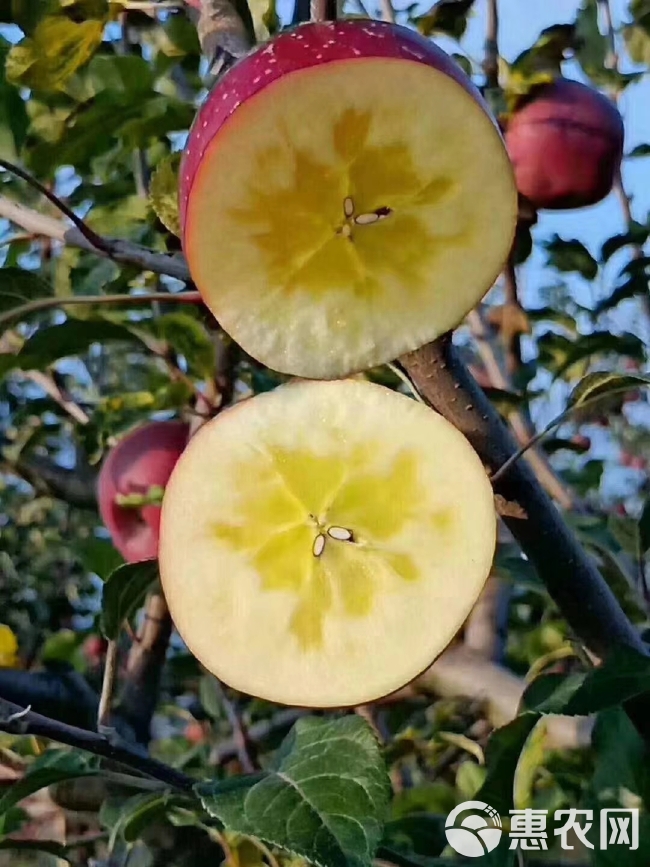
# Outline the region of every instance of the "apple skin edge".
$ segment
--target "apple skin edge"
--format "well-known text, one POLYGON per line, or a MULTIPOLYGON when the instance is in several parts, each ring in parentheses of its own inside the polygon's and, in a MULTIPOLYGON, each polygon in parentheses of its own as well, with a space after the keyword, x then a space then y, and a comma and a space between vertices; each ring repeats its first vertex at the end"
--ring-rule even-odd
POLYGON ((623 120, 612 102, 596 90, 579 82, 561 78, 533 90, 530 99, 509 118, 505 135, 506 145, 514 168, 518 191, 537 209, 560 210, 586 207, 598 203, 610 193, 622 160, 624 140, 623 120))
POLYGON ((144 494, 153 486, 165 486, 177 461, 187 444, 190 427, 183 421, 155 421, 141 426, 128 434, 110 451, 101 468, 97 484, 97 497, 101 519, 109 532, 114 545, 128 563, 157 558, 161 509, 158 505, 147 505, 140 509, 122 507, 115 502, 116 494, 144 494))
POLYGON ((186 250, 191 232, 188 217, 188 206, 192 188, 204 155, 221 128, 241 105, 286 75, 331 62, 369 58, 397 59, 422 63, 438 70, 453 79, 469 93, 493 121, 496 130, 500 131, 479 91, 457 64, 441 49, 411 29, 386 22, 365 19, 301 24, 283 32, 236 63, 213 88, 198 113, 192 125, 180 167, 179 204, 183 246, 186 250))

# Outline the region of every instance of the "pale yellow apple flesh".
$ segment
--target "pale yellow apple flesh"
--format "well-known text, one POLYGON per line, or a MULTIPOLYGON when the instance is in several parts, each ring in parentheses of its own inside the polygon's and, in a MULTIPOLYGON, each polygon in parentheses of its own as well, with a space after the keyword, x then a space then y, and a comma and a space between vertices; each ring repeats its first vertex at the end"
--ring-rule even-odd
POLYGON ((335 378, 385 362, 422 345, 456 326, 487 292, 504 264, 513 238, 517 207, 514 179, 504 144, 491 118, 466 89, 448 75, 423 63, 387 58, 364 58, 325 64, 285 76, 239 106, 208 146, 191 187, 185 231, 185 250, 194 281, 222 326, 246 351, 270 368, 308 378, 335 378))
POLYGON ((495 548, 496 521, 492 490, 480 460, 463 436, 443 418, 413 399, 366 381, 345 380, 328 382, 295 382, 242 402, 199 429, 176 465, 164 495, 159 553, 162 585, 174 623, 189 649, 208 670, 237 690, 277 703, 314 707, 342 707, 368 702, 402 687, 425 669, 453 638, 474 604, 489 573, 495 548))

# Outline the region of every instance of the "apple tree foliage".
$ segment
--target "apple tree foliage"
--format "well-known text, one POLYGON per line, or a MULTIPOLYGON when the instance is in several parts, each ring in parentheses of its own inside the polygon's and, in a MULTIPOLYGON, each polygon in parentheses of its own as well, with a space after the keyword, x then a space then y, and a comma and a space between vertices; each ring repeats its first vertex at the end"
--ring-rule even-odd
MULTIPOLYGON (((0 864, 41 864, 180 865, 368 867, 375 859, 406 867, 456 863, 444 837, 444 817, 456 804, 477 796, 507 815, 512 807, 549 810, 549 855, 563 859, 552 831, 556 810, 620 805, 640 808, 640 849, 598 851, 596 823, 589 834, 597 849, 576 848, 572 864, 639 866, 650 863, 650 766, 645 745, 622 709, 628 700, 650 690, 650 667, 644 658, 622 651, 594 670, 531 567, 508 537, 500 539, 492 582, 498 601, 483 618, 490 640, 481 647, 466 634, 469 656, 462 684, 425 677, 426 689, 358 713, 308 714, 233 694, 208 677, 163 625, 151 637, 141 612, 157 594, 155 563, 125 566, 99 523, 95 497, 96 470, 113 439, 144 420, 200 411, 196 393, 251 395, 272 388, 282 380, 228 343, 204 308, 173 297, 191 285, 60 238, 61 214, 34 186, 7 170, 0 175, 0 202, 18 202, 40 216, 40 223, 1 221, 0 251, 0 622, 0 720, 9 733, 0 736, 0 864), (122 745, 118 766, 92 743, 24 734, 18 720, 9 725, 6 701, 41 714, 58 724, 94 731, 105 657, 102 635, 119 642, 116 703, 103 743, 122 745), (549 738, 558 713, 588 718, 589 735, 559 749, 549 738), (489 667, 495 687, 488 703, 472 673, 472 658, 489 667), (153 758, 178 772, 177 777, 141 776, 142 762, 153 758), (524 697, 518 710, 495 711, 514 681, 524 697), (4 635, 18 639, 20 661, 5 661, 4 635), (109 294, 129 301, 102 303, 109 294), (134 299, 155 292, 156 301, 134 299)), ((525 420, 544 434, 538 443, 567 522, 594 559, 635 625, 648 626, 650 541, 648 367, 650 217, 635 207, 633 188, 603 213, 618 215, 599 244, 546 228, 546 214, 522 221, 516 250, 520 281, 518 298, 496 286, 483 307, 483 338, 463 325, 456 334, 467 362, 504 418, 525 420), (542 289, 529 294, 523 274, 543 274, 542 289)), ((159 253, 179 254, 175 188, 178 153, 209 79, 197 36, 195 3, 58 0, 0 0, 0 159, 20 165, 104 238, 118 238, 159 253)), ((650 80, 650 2, 621 3, 611 31, 605 2, 582 0, 573 19, 549 27, 517 56, 499 60, 500 88, 485 91, 496 112, 506 114, 528 88, 551 70, 578 77, 622 100, 650 80)), ((481 60, 467 45, 468 24, 484 0, 441 0, 431 8, 398 5, 396 19, 439 41, 481 85, 481 60)), ((223 3, 223 28, 267 39, 290 15, 265 1, 223 3)), ((533 851, 520 863, 504 842, 480 864, 539 864, 533 851)), ((628 148, 623 168, 650 158, 650 140, 628 148)), ((405 388, 393 368, 371 370, 371 377, 393 388, 405 388)), ((339 14, 360 14, 352 1, 339 14)))

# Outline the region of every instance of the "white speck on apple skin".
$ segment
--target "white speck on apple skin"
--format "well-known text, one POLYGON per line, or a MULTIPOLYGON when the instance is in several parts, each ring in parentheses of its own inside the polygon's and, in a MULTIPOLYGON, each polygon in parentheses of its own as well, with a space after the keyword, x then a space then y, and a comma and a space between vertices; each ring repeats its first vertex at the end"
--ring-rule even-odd
POLYGON ((253 84, 257 84, 262 79, 260 78, 262 77, 258 76, 257 77, 253 79, 253 84))

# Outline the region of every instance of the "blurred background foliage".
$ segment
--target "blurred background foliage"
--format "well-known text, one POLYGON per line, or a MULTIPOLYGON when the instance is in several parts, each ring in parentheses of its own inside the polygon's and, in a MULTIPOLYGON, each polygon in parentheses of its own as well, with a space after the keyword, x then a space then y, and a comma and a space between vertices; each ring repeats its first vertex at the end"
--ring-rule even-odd
MULTIPOLYGON (((84 689, 99 690, 105 648, 97 629, 101 583, 121 561, 98 518, 94 486, 100 460, 115 439, 146 419, 197 415, 219 362, 237 398, 272 388, 283 379, 225 342, 207 312, 194 304, 135 302, 123 305, 86 304, 32 311, 4 320, 0 336, 0 622, 0 695, 25 695, 24 675, 45 678, 35 700, 44 713, 81 723, 84 689)), ((0 0, 0 157, 19 163, 103 236, 130 241, 162 253, 179 251, 175 192, 178 154, 210 78, 199 47, 193 11, 182 3, 91 0, 0 0)), ((470 367, 503 416, 539 428, 564 407, 572 386, 589 371, 648 373, 650 215, 635 206, 635 189, 613 192, 607 207, 621 209, 595 245, 568 231, 546 233, 546 215, 521 226, 517 249, 521 291, 514 300, 501 280, 456 337, 470 367)), ((461 649, 469 654, 458 670, 429 678, 423 691, 368 711, 383 739, 395 792, 385 844, 420 866, 444 851, 441 819, 456 803, 474 796, 486 778, 485 746, 491 729, 513 717, 526 675, 580 671, 585 662, 543 585, 510 538, 502 537, 486 611, 468 624, 461 649)), ((648 473, 650 422, 647 393, 642 388, 606 397, 590 409, 570 416, 540 447, 541 462, 568 521, 597 562, 631 618, 644 628, 648 620, 648 473)), ((0 838, 22 839, 24 851, 11 850, 9 864, 50 863, 58 855, 26 851, 39 840, 63 844, 72 863, 151 864, 268 864, 270 855, 240 837, 223 847, 199 829, 174 825, 160 805, 137 824, 142 804, 99 785, 81 790, 60 783, 0 817, 0 838)), ((173 636, 152 723, 151 753, 182 769, 228 776, 242 771, 233 720, 242 722, 262 763, 299 714, 218 689, 173 636)), ((571 20, 552 25, 498 70, 503 92, 485 94, 504 116, 541 76, 560 69, 624 101, 629 88, 648 87, 650 58, 650 2, 620 4, 618 21, 609 22, 606 3, 583 0, 571 20)), ((515 806, 550 809, 607 802, 640 805, 647 821, 650 789, 637 735, 618 709, 599 713, 593 747, 574 731, 558 750, 541 729, 525 744, 515 780, 515 806)), ((183 291, 182 282, 63 244, 3 220, 0 224, 0 316, 36 299, 183 291)), ((441 0, 431 8, 397 5, 397 18, 442 44, 481 85, 483 60, 465 38, 484 0, 441 0)), ((638 851, 538 853, 524 863, 566 863, 648 867, 650 833, 638 851)), ((0 793, 44 748, 39 740, 1 736, 0 793)), ((57 220, 58 210, 25 182, 5 171, 0 176, 0 195, 57 220)), ((290 21, 293 10, 254 0, 249 7, 258 39, 290 21)), ((650 138, 627 149, 626 164, 650 160, 650 138)), ((393 388, 408 389, 387 366, 366 375, 393 388)), ((126 667, 141 612, 120 642, 126 667)), ((362 15, 361 5, 349 0, 341 14, 362 15)), ((581 225, 581 211, 561 225, 581 225)), ((272 852, 270 863, 289 859, 272 852)))

